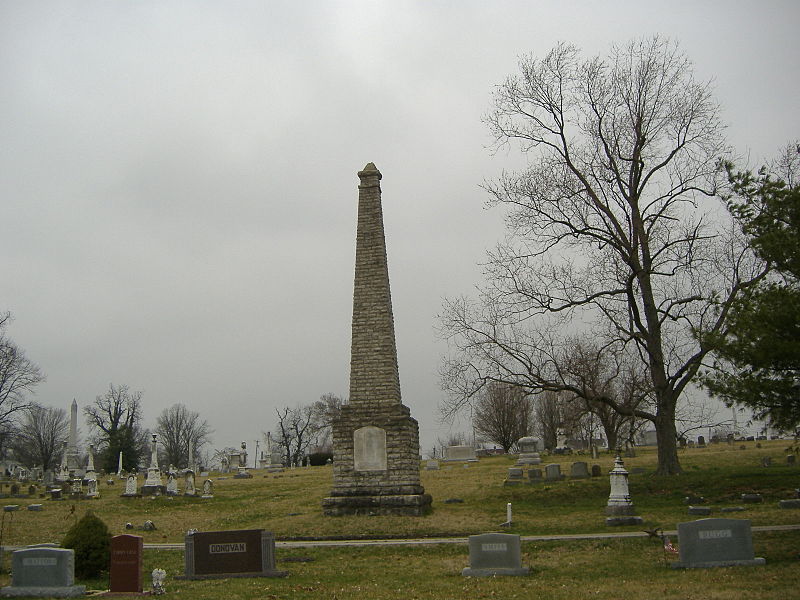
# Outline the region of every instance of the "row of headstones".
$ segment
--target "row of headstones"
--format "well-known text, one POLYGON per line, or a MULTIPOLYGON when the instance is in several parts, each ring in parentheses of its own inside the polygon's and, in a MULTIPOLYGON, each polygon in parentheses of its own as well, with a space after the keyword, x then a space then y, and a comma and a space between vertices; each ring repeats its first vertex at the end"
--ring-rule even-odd
MULTIPOLYGON (((705 501, 703 497, 690 496, 685 498, 684 502, 688 505, 688 514, 698 516, 706 516, 711 514, 715 508, 710 506, 697 506, 705 501)), ((795 498, 789 499, 779 500, 778 504, 778 508, 783 509, 800 509, 800 488, 795 490, 795 498)), ((741 501, 746 504, 756 504, 764 502, 763 495, 757 493, 743 493, 741 496, 741 501)), ((743 506, 734 506, 732 507, 720 507, 718 511, 722 513, 739 512, 746 510, 743 506)))
MULTIPOLYGON (((275 542, 273 534, 260 530, 190 533, 185 540, 185 579, 246 575, 266 577, 287 576, 288 572, 275 569, 275 542)), ((722 566, 763 565, 765 560, 754 556, 750 521, 733 519, 703 519, 696 521, 678 524, 679 561, 672 564, 672 568, 706 568, 722 566)), ((74 584, 74 551, 44 544, 15 551, 12 555, 12 583, 0 591, 1 596, 39 596, 68 597, 85 595, 85 586, 74 584)), ((469 566, 462 570, 462 576, 516 576, 529 574, 530 568, 522 565, 521 536, 511 534, 489 533, 469 537, 469 566)), ((118 535, 111 539, 110 589, 111 593, 142 593, 143 537, 130 535, 118 535)), ((153 574, 154 593, 163 593, 164 570, 157 569, 153 574)))
MULTIPOLYGON (((545 466, 544 472, 539 468, 532 468, 528 469, 528 478, 527 483, 540 483, 546 481, 562 481, 565 477, 561 471, 561 465, 558 463, 552 463, 545 466)), ((587 462, 582 461, 578 461, 571 464, 569 476, 572 479, 583 479, 593 477, 598 477, 602 475, 601 467, 598 465, 593 465, 590 472, 587 462)), ((519 467, 510 467, 504 485, 517 485, 525 482, 523 468, 519 467)))
MULTIPOLYGON (((166 486, 148 486, 146 484, 138 488, 137 478, 134 474, 129 475, 126 481, 126 488, 121 497, 137 497, 143 495, 159 495, 163 493, 168 496, 176 496, 180 494, 176 476, 171 473, 168 477, 166 486)), ((195 486, 194 472, 188 470, 185 474, 183 495, 193 497, 198 495, 195 486)), ((213 498, 213 481, 207 478, 203 483, 203 491, 202 498, 213 498)))

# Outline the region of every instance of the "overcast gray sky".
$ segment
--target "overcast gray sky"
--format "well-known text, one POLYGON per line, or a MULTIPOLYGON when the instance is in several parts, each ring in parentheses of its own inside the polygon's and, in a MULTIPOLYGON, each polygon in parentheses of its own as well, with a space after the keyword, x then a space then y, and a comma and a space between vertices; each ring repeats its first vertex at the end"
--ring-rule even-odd
POLYGON ((358 170, 372 160, 382 172, 383 203, 403 399, 419 422, 423 453, 448 429, 438 423, 438 364, 446 349, 433 330, 443 297, 471 293, 486 249, 503 236, 502 214, 484 210, 480 182, 521 163, 517 154, 492 154, 481 116, 488 108, 491 89, 515 70, 519 54, 544 55, 558 40, 576 43, 589 55, 605 51, 610 43, 657 33, 679 40, 701 79, 713 79, 732 146, 755 165, 798 136, 800 87, 797 34, 800 2, 788 1, 557 2, 485 1, 288 2, 146 1, 48 2, 0 0, 0 308, 15 315, 7 332, 48 375, 35 396, 41 403, 67 408, 74 397, 82 408, 114 383, 144 391, 145 425, 152 426, 160 410, 179 402, 199 412, 214 427, 214 447, 250 443, 275 426, 275 407, 312 402, 325 392, 347 395, 358 170))

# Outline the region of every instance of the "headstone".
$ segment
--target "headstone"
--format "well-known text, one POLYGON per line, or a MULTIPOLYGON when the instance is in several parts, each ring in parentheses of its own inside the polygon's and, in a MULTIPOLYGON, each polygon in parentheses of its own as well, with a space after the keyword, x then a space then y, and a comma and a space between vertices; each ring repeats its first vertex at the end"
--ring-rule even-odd
POLYGON ((800 509, 800 499, 788 499, 784 500, 779 500, 779 508, 784 509, 800 509))
POLYGON ((382 176, 373 163, 369 163, 359 174, 359 192, 352 322, 349 402, 342 407, 332 422, 334 459, 333 472, 333 488, 329 497, 323 500, 323 513, 328 516, 352 514, 383 514, 420 516, 427 513, 432 500, 420 483, 418 422, 410 416, 410 409, 402 404, 384 232, 380 182, 382 176), (373 428, 364 437, 359 437, 366 428, 373 428), (385 432, 379 435, 373 429, 380 429, 385 432))
POLYGON ((32 511, 42 511, 43 509, 43 505, 38 503, 34 504, 32 504, 28 505, 27 510, 32 511))
POLYGON ((695 506, 688 506, 688 514, 690 515, 705 516, 710 515, 712 511, 711 507, 695 506))
POLYGON ((516 467, 512 467, 508 469, 508 474, 506 480, 504 481, 504 485, 518 485, 523 483, 523 469, 516 467))
POLYGON ((137 480, 136 475, 130 474, 126 481, 126 487, 124 493, 121 495, 124 497, 134 497, 138 495, 137 486, 137 480))
POLYGON ((101 495, 98 490, 97 478, 93 479, 89 479, 87 489, 87 498, 97 498, 101 495))
POLYGON ((523 567, 521 563, 521 549, 520 536, 511 534, 490 533, 469 536, 469 556, 470 566, 462 570, 462 576, 516 576, 527 575, 530 571, 529 567, 523 567))
POLYGON ((210 532, 198 532, 185 536, 185 579, 224 578, 231 576, 272 577, 279 577, 287 575, 287 571, 280 571, 275 568, 275 542, 273 534, 260 529, 210 532))
POLYGON ((564 478, 561 472, 560 464, 556 463, 551 463, 545 466, 545 476, 548 481, 559 481, 564 478))
POLYGON ((31 497, 35 497, 37 493, 37 489, 35 485, 30 485, 28 488, 28 496, 31 497))
POLYGON ((704 436, 700 435, 699 437, 698 435, 697 445, 701 447, 703 447, 707 444, 706 443, 704 436))
POLYGON ((147 477, 141 489, 142 495, 161 495, 167 493, 161 477, 161 472, 158 465, 157 444, 157 435, 152 433, 151 454, 151 461, 147 471, 147 477))
POLYGON ((606 509, 606 514, 609 515, 606 519, 606 524, 610 526, 625 525, 640 525, 643 521, 642 517, 635 516, 636 512, 629 493, 628 480, 628 473, 625 469, 621 457, 617 455, 614 468, 609 472, 610 482, 610 493, 606 509))
POLYGON ((672 564, 673 568, 705 568, 721 566, 762 565, 766 562, 763 558, 755 558, 752 541, 751 525, 749 520, 709 518, 678 524, 679 552, 679 561, 672 564))
POLYGON ((211 479, 206 479, 203 484, 203 493, 202 498, 213 498, 213 483, 211 479))
POLYGON ((445 458, 442 460, 449 461, 464 461, 475 462, 478 460, 476 456, 474 448, 471 446, 462 445, 460 446, 447 446, 445 453, 445 458))
POLYGON ((179 491, 176 477, 175 477, 174 473, 170 473, 167 480, 166 490, 166 494, 170 496, 178 495, 179 491))
POLYGON ((541 483, 543 480, 542 474, 542 470, 538 468, 533 468, 528 470, 529 483, 533 484, 536 483, 541 483))
POLYGON ((517 445, 519 452, 517 463, 518 466, 527 465, 537 465, 541 463, 541 459, 538 451, 539 439, 532 437, 526 436, 521 438, 517 441, 517 445))
POLYGON ((75 597, 84 595, 86 590, 85 585, 74 585, 74 550, 68 549, 45 547, 34 547, 15 551, 12 555, 12 580, 11 585, 0 589, 0 596, 5 597, 27 596, 46 597, 75 597))
POLYGON ((196 496, 197 492, 195 486, 195 476, 194 471, 190 470, 185 471, 184 488, 184 496, 196 496))
POLYGON ((759 503, 763 502, 763 498, 760 494, 754 493, 742 493, 741 498, 742 502, 747 503, 759 503))
POLYGON ((152 582, 151 595, 161 595, 165 593, 165 589, 166 571, 163 569, 155 568, 151 574, 152 582))
POLYGON ((61 488, 52 488, 50 491, 51 496, 51 500, 63 500, 61 488))
POLYGON ((238 467, 236 475, 234 475, 234 478, 241 479, 252 478, 252 476, 247 470, 247 459, 246 442, 242 440, 241 445, 241 449, 238 456, 238 467))
POLYGON ((110 547, 110 592, 115 593, 140 593, 144 590, 142 584, 143 566, 143 538, 139 536, 124 534, 111 537, 110 547))
POLYGON ((722 507, 720 510, 721 513, 739 512, 747 510, 743 507, 739 506, 734 506, 736 507, 722 507))
POLYGON ((591 474, 592 477, 598 477, 602 476, 602 470, 600 466, 601 465, 594 464, 596 465, 592 465, 591 474))
POLYGON ((426 463, 426 470, 439 470, 440 468, 439 461, 437 460, 428 460, 426 463))
POLYGON ((771 457, 767 456, 766 457, 762 457, 761 461, 761 465, 764 467, 770 467, 771 465, 771 457))
POLYGON ((795 465, 796 463, 796 455, 794 454, 790 454, 786 456, 786 461, 788 465, 795 465))
POLYGON ((588 469, 588 463, 581 461, 576 462, 572 463, 570 473, 570 478, 576 479, 585 478, 589 478, 590 476, 588 469))

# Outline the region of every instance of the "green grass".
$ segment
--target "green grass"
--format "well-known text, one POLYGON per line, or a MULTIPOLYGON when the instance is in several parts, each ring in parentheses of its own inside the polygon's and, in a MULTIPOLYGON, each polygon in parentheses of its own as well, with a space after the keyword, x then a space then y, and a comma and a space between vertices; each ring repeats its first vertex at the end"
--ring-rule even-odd
MULTIPOLYGON (((459 576, 469 560, 466 545, 278 549, 279 568, 291 571, 287 579, 238 579, 198 582, 174 580, 183 570, 182 551, 145 551, 145 572, 159 566, 167 570, 169 596, 192 598, 343 598, 358 595, 367 598, 480 598, 484 597, 605 598, 791 598, 800 583, 800 532, 755 533, 756 554, 768 559, 765 567, 680 571, 664 568, 661 546, 644 538, 523 543, 524 561, 533 568, 531 577, 475 579, 459 576), (314 559, 308 562, 280 562, 293 557, 314 559)), ((215 478, 214 499, 121 498, 121 482, 103 489, 101 499, 80 502, 18 499, 6 501, 23 504, 43 502, 43 512, 6 513, 3 544, 14 545, 61 540, 68 527, 89 508, 106 522, 113 534, 124 533, 126 521, 140 527, 147 518, 156 522, 156 532, 134 531, 149 543, 182 541, 187 528, 206 530, 264 528, 280 539, 323 538, 461 536, 498 530, 510 501, 515 515, 511 532, 523 535, 607 532, 603 512, 609 492, 608 477, 537 485, 502 486, 513 457, 489 457, 464 469, 460 463, 437 471, 421 471, 422 483, 434 499, 433 511, 426 517, 323 517, 320 504, 333 483, 330 466, 291 470, 277 476, 254 472, 254 479, 215 478), (461 498, 464 503, 446 504, 446 498, 461 498)), ((765 502, 726 516, 750 519, 754 525, 800 523, 800 511, 778 509, 778 500, 791 497, 800 485, 800 467, 785 465, 785 442, 775 441, 758 450, 753 443, 715 446, 684 451, 680 456, 685 473, 675 477, 655 477, 656 457, 651 449, 639 449, 639 456, 625 460, 628 470, 641 466, 646 471, 630 476, 631 496, 647 527, 675 528, 678 522, 690 520, 683 499, 688 494, 703 496, 712 507, 740 505, 741 492, 761 492, 765 502), (762 455, 774 458, 772 468, 759 467, 762 455)), ((545 457, 543 462, 560 462, 565 473, 575 459, 600 464, 605 474, 611 468, 614 458, 604 454, 597 462, 582 456, 545 457)), ((107 581, 86 582, 91 588, 106 589, 107 581)), ((613 531, 639 530, 630 526, 613 531)))

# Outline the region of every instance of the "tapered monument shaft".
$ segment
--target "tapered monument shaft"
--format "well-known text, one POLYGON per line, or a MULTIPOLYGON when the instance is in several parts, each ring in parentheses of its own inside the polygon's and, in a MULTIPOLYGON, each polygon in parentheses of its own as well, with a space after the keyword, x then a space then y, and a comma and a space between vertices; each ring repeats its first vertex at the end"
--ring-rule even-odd
POLYGON ((349 401, 353 403, 364 402, 386 402, 401 403, 401 398, 394 327, 382 211, 380 182, 381 174, 372 162, 357 174, 360 180, 359 193, 352 323, 350 391, 349 401))

